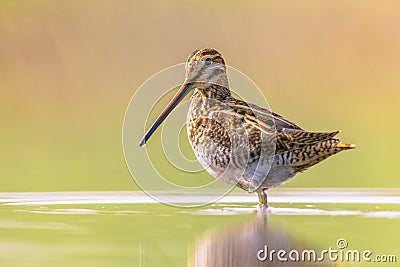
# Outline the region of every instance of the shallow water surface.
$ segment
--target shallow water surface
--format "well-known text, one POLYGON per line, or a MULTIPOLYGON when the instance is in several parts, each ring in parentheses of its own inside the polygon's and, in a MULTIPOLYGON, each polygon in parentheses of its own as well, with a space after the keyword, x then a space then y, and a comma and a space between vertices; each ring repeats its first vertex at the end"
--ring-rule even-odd
MULTIPOLYGON (((282 260, 277 259, 277 252, 270 257, 271 250, 286 251, 286 261, 283 266, 292 266, 298 253, 300 262, 303 251, 315 251, 315 258, 304 253, 306 261, 295 266, 317 266, 322 264, 319 259, 323 250, 337 250, 338 260, 330 260, 326 252, 323 264, 335 266, 397 266, 400 259, 400 232, 398 228, 400 220, 400 193, 395 190, 370 189, 290 190, 274 190, 270 194, 270 210, 261 213, 256 206, 256 196, 233 192, 216 203, 193 208, 180 208, 158 203, 146 195, 136 192, 67 192, 35 193, 0 193, 0 266, 212 266, 250 266, 282 266, 282 260), (353 262, 350 251, 359 251, 360 262, 353 262), (368 250, 372 253, 368 258, 371 262, 367 262, 361 255, 368 250), (396 262, 376 263, 377 257, 396 262), (289 259, 290 252, 294 260, 289 259), (346 260, 347 253, 350 258, 346 260)), ((171 195, 171 201, 178 203, 201 203, 201 197, 195 195, 192 199, 182 196, 171 195)))

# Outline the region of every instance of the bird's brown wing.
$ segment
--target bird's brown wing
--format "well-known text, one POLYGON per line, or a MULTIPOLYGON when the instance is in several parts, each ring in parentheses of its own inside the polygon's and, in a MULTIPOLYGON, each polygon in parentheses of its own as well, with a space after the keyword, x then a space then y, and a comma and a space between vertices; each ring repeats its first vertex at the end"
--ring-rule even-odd
POLYGON ((300 126, 269 110, 258 106, 238 99, 233 98, 227 102, 226 102, 237 114, 244 115, 250 120, 254 121, 261 126, 267 126, 266 129, 271 129, 275 128, 278 130, 284 129, 304 130, 300 126))
POLYGON ((269 110, 256 105, 247 103, 241 100, 235 99, 233 99, 226 102, 236 113, 239 116, 247 123, 267 134, 276 134, 276 154, 295 149, 299 149, 305 146, 316 144, 323 141, 331 139, 341 131, 327 132, 308 132, 296 124, 269 110))

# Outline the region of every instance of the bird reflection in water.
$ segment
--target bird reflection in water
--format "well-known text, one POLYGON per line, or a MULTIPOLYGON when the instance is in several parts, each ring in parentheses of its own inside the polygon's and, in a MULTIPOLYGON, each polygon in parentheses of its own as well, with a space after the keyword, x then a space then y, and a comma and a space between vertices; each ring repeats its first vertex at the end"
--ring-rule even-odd
MULTIPOLYGON (((240 267, 269 266, 339 266, 333 262, 313 261, 302 261, 302 251, 307 250, 315 250, 316 254, 316 259, 318 260, 320 250, 309 244, 294 237, 288 233, 282 228, 275 225, 268 224, 267 215, 260 215, 256 219, 246 223, 226 229, 211 232, 203 236, 196 240, 193 247, 189 249, 188 262, 188 266, 195 267, 201 267, 206 266, 213 267, 221 266, 225 267, 236 266, 240 267), (277 253, 281 250, 286 251, 286 255, 287 261, 278 260, 277 253), (299 260, 290 260, 289 254, 294 250, 299 252, 299 260), (272 259, 269 257, 272 250, 275 250, 272 259)), ((293 259, 297 256, 292 252, 293 259)), ((305 255, 305 259, 308 259, 308 255, 305 255)))

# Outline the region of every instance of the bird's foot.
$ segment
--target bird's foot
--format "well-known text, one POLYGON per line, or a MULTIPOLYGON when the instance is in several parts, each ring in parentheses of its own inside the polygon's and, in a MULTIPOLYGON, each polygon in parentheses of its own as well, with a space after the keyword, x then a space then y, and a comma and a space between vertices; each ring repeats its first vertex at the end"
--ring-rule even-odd
POLYGON ((257 213, 260 215, 265 215, 271 213, 272 209, 273 208, 269 206, 265 204, 259 204, 258 206, 257 213))
POLYGON ((270 208, 266 202, 264 203, 259 203, 258 206, 260 210, 266 210, 270 208))

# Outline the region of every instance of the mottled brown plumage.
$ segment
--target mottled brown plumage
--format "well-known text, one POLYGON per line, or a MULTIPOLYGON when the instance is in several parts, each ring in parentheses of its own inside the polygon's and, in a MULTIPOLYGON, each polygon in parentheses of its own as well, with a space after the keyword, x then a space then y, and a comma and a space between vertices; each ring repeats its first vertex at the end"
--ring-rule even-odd
POLYGON ((186 79, 180 90, 144 136, 141 145, 145 143, 155 130, 172 110, 190 90, 194 90, 188 113, 187 128, 189 141, 197 158, 203 167, 213 176, 229 184, 235 185, 245 190, 258 193, 261 206, 266 207, 267 203, 265 190, 281 185, 300 172, 343 150, 354 148, 354 145, 345 143, 334 137, 340 132, 308 132, 296 124, 268 110, 235 98, 231 94, 228 83, 225 62, 220 53, 214 49, 208 48, 200 50, 195 50, 189 57, 186 64, 186 79))

